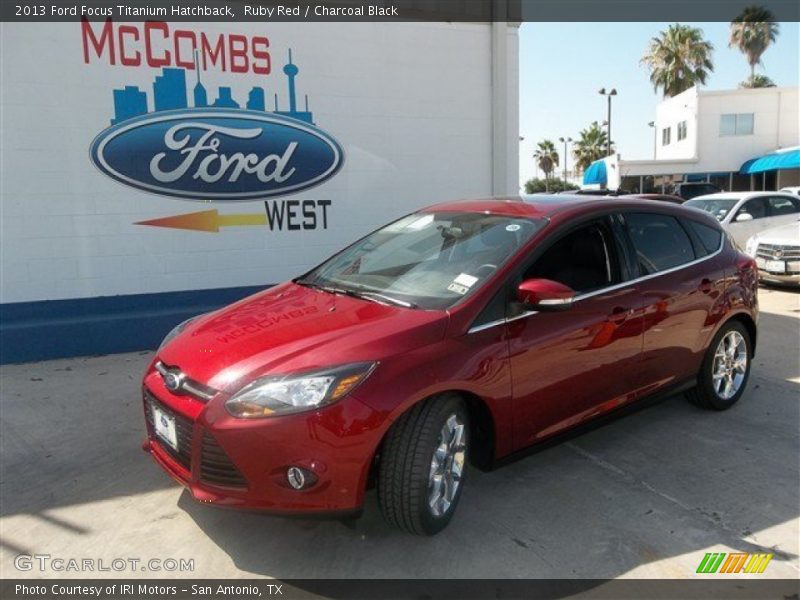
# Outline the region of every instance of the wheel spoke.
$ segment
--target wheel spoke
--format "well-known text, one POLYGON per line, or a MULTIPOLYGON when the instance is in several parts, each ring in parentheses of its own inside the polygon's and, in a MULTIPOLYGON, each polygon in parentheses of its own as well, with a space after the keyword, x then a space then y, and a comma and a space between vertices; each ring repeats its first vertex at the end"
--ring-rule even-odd
POLYGON ((463 474, 467 437, 465 424, 461 422, 457 414, 451 414, 445 421, 439 433, 438 444, 432 453, 429 477, 429 486, 428 503, 433 516, 441 516, 447 512, 456 498, 458 490, 463 474))

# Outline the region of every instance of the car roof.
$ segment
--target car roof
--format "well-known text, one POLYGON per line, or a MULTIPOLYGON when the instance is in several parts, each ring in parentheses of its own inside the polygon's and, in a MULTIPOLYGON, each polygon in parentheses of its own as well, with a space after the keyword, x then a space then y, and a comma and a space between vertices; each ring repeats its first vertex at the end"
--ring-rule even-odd
MULTIPOLYGON (((426 212, 471 212, 534 219, 561 217, 568 218, 573 215, 594 211, 604 211, 619 209, 649 210, 687 214, 687 209, 678 204, 665 202, 644 202, 640 199, 609 196, 536 194, 513 197, 497 197, 446 202, 429 206, 422 210, 426 212)), ((701 211, 690 210, 688 214, 701 213, 701 211)))

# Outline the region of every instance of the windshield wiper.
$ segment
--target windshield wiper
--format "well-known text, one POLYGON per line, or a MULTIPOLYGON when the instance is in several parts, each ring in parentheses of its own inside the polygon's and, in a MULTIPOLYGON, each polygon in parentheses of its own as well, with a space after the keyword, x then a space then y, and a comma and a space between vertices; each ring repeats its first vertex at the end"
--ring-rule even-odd
POLYGON ((386 303, 407 308, 417 308, 417 304, 398 299, 381 293, 368 291, 348 291, 348 294, 386 304, 386 303))
POLYGON ((416 304, 398 299, 378 292, 356 290, 315 283, 307 280, 297 279, 295 283, 329 293, 349 296, 367 300, 383 304, 389 304, 409 308, 417 308, 416 304))
POLYGON ((350 291, 345 289, 327 285, 317 283, 302 279, 298 279, 294 281, 296 284, 333 294, 347 295, 351 295, 350 291))

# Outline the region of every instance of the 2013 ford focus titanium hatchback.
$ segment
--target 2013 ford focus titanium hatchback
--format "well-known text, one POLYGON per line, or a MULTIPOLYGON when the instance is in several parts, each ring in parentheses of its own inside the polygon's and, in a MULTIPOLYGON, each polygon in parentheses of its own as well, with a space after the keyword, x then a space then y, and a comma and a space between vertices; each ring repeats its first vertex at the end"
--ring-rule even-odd
POLYGON ((756 342, 757 272, 753 259, 737 250, 712 216, 676 205, 559 196, 547 198, 458 202, 430 207, 402 218, 370 234, 302 276, 177 326, 166 338, 144 376, 143 389, 148 436, 145 446, 158 463, 199 500, 217 505, 291 513, 358 513, 367 488, 374 482, 381 509, 389 523, 416 534, 434 534, 450 522, 465 485, 465 463, 487 468, 522 450, 651 395, 685 391, 700 408, 727 409, 739 400, 746 386, 756 342))

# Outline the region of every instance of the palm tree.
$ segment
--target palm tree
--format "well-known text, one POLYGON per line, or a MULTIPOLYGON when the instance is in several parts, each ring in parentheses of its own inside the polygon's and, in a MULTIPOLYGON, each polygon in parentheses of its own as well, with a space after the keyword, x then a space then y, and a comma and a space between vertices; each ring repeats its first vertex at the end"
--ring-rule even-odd
POLYGON ((674 96, 698 84, 705 84, 708 74, 713 71, 713 64, 711 60, 714 45, 703 39, 703 30, 686 25, 674 24, 651 40, 647 51, 639 62, 650 69, 650 80, 657 92, 660 87, 665 98, 674 96))
MULTIPOLYGON (((580 137, 573 145, 573 154, 575 162, 575 167, 578 172, 584 171, 593 162, 607 156, 607 132, 595 121, 591 125, 580 132, 580 137)), ((614 149, 613 140, 611 143, 611 152, 613 155, 614 149)))
POLYGON ((549 191, 549 178, 555 167, 559 165, 559 155, 552 140, 543 140, 537 144, 537 148, 533 156, 537 161, 537 165, 545 173, 546 191, 549 191))
MULTIPOLYGON (((730 28, 729 47, 736 47, 745 55, 751 70, 750 79, 755 80, 755 66, 760 64, 762 55, 770 44, 775 41, 779 31, 779 26, 774 20, 774 15, 767 8, 755 5, 747 6, 731 23, 730 28)), ((750 87, 764 87, 766 86, 751 85, 750 87)))
POLYGON ((752 76, 745 81, 741 82, 739 85, 740 88, 761 88, 776 87, 775 82, 765 75, 761 74, 757 74, 752 76))

